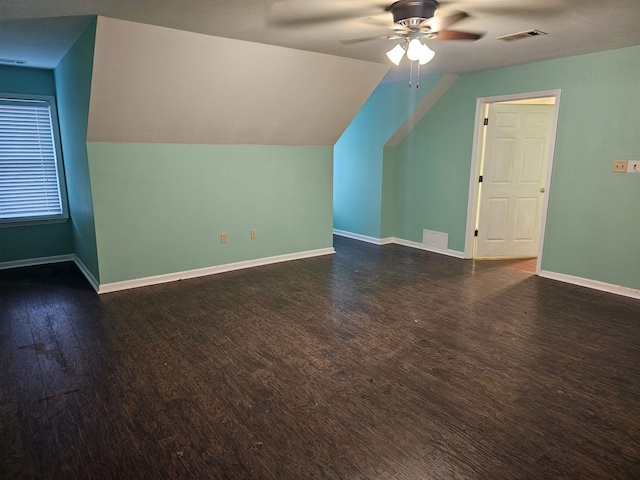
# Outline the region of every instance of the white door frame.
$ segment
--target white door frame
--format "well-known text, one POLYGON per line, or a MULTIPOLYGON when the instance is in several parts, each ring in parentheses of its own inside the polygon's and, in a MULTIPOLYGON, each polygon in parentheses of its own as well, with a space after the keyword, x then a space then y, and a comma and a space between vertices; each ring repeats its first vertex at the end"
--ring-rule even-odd
POLYGON ((476 99, 476 109, 473 140, 473 148, 470 175, 466 231, 465 240, 464 258, 473 258, 473 251, 476 216, 478 204, 480 166, 483 144, 484 121, 486 106, 491 103, 525 100, 538 98, 551 97, 555 98, 554 112, 551 129, 551 135, 549 145, 548 165, 545 186, 538 252, 536 270, 536 274, 540 273, 548 208, 548 202, 551 184, 552 168, 554 156, 559 113, 561 89, 551 90, 480 98, 476 99))

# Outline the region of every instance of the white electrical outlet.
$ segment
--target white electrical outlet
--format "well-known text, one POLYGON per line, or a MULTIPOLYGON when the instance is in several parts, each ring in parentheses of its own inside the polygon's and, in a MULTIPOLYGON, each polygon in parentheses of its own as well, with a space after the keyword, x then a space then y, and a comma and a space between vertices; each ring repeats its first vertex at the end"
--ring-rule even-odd
POLYGON ((640 160, 629 160, 627 163, 627 168, 626 172, 629 173, 640 173, 640 160))

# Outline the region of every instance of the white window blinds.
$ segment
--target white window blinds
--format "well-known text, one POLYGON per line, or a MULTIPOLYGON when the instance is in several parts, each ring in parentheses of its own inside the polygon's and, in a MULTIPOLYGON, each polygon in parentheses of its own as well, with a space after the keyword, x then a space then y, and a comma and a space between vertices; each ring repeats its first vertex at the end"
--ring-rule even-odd
POLYGON ((31 220, 55 218, 63 218, 65 213, 62 199, 58 169, 59 165, 52 120, 52 111, 50 101, 42 100, 0 98, 0 221, 31 220))

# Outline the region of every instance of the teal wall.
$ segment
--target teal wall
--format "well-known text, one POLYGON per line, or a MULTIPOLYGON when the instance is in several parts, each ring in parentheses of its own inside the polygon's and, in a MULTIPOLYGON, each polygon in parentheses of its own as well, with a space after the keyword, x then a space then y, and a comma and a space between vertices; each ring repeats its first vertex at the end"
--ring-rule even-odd
POLYGON ((116 282, 273 256, 332 247, 332 147, 305 147, 87 143, 94 207, 101 284, 116 282), (220 235, 228 233, 228 244, 220 244, 220 235), (257 239, 250 240, 251 229, 257 229, 257 239))
POLYGON ((376 238, 390 236, 393 229, 393 181, 389 182, 388 170, 383 161, 383 147, 391 137, 438 82, 440 76, 435 76, 424 79, 419 89, 409 88, 407 82, 384 83, 378 86, 338 141, 334 148, 334 228, 376 238))
POLYGON ((87 130, 96 24, 95 19, 62 59, 54 71, 57 89, 58 111, 65 168, 75 254, 98 282, 99 276, 93 208, 86 146, 87 130))
POLYGON ((394 237, 421 243, 423 229, 449 233, 449 249, 463 251, 465 232, 473 130, 476 97, 481 96, 470 91, 474 83, 465 76, 461 75, 398 147, 388 148, 386 152, 393 152, 397 167, 395 171, 396 185, 395 220, 394 237))
POLYGON ((55 82, 52 70, 0 65, 0 92, 5 93, 12 93, 55 96, 55 88, 55 82))
POLYGON ((448 232, 450 249, 463 251, 476 98, 554 89, 562 89, 559 120, 542 265, 544 270, 581 277, 636 289, 640 288, 640 207, 640 176, 611 173, 614 159, 640 159, 640 94, 640 46, 543 62, 461 76, 411 133, 393 152, 387 151, 389 161, 394 164, 396 183, 396 237, 419 242, 423 228, 448 232))
POLYGON ((382 172, 381 227, 380 238, 389 238, 394 236, 395 228, 395 201, 397 193, 396 188, 397 181, 396 176, 395 163, 393 154, 389 155, 390 150, 386 147, 383 147, 382 156, 383 159, 382 172))
MULTIPOLYGON (((73 253, 73 242, 71 225, 69 221, 62 223, 33 225, 16 227, 0 226, 0 262, 6 262, 69 254, 73 253)), ((0 65, 0 93, 12 93, 55 96, 56 92, 53 72, 49 70, 7 66, 0 65)))

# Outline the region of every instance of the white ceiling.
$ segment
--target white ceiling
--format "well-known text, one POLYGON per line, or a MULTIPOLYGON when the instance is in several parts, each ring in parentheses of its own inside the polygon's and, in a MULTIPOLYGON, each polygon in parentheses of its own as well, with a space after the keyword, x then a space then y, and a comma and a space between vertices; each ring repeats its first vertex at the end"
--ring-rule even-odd
MULTIPOLYGON (((269 44, 375 62, 388 63, 384 53, 394 45, 393 41, 382 39, 351 45, 342 45, 339 40, 389 34, 392 14, 384 11, 385 2, 374 0, 289 0, 282 2, 258 0, 0 0, 0 58, 27 61, 27 66, 49 68, 55 66, 88 22, 86 15, 99 15, 218 36, 269 44), (330 17, 352 14, 354 18, 316 23, 303 21, 310 17, 330 17)), ((438 13, 461 9, 472 16, 455 25, 453 29, 487 33, 480 41, 431 41, 430 46, 436 53, 435 59, 423 68, 423 74, 462 73, 489 69, 640 44, 640 0, 452 0, 444 3, 438 13), (510 43, 499 41, 496 37, 530 29, 539 29, 549 34, 510 43)), ((392 68, 391 75, 405 74, 406 65, 392 68)))

